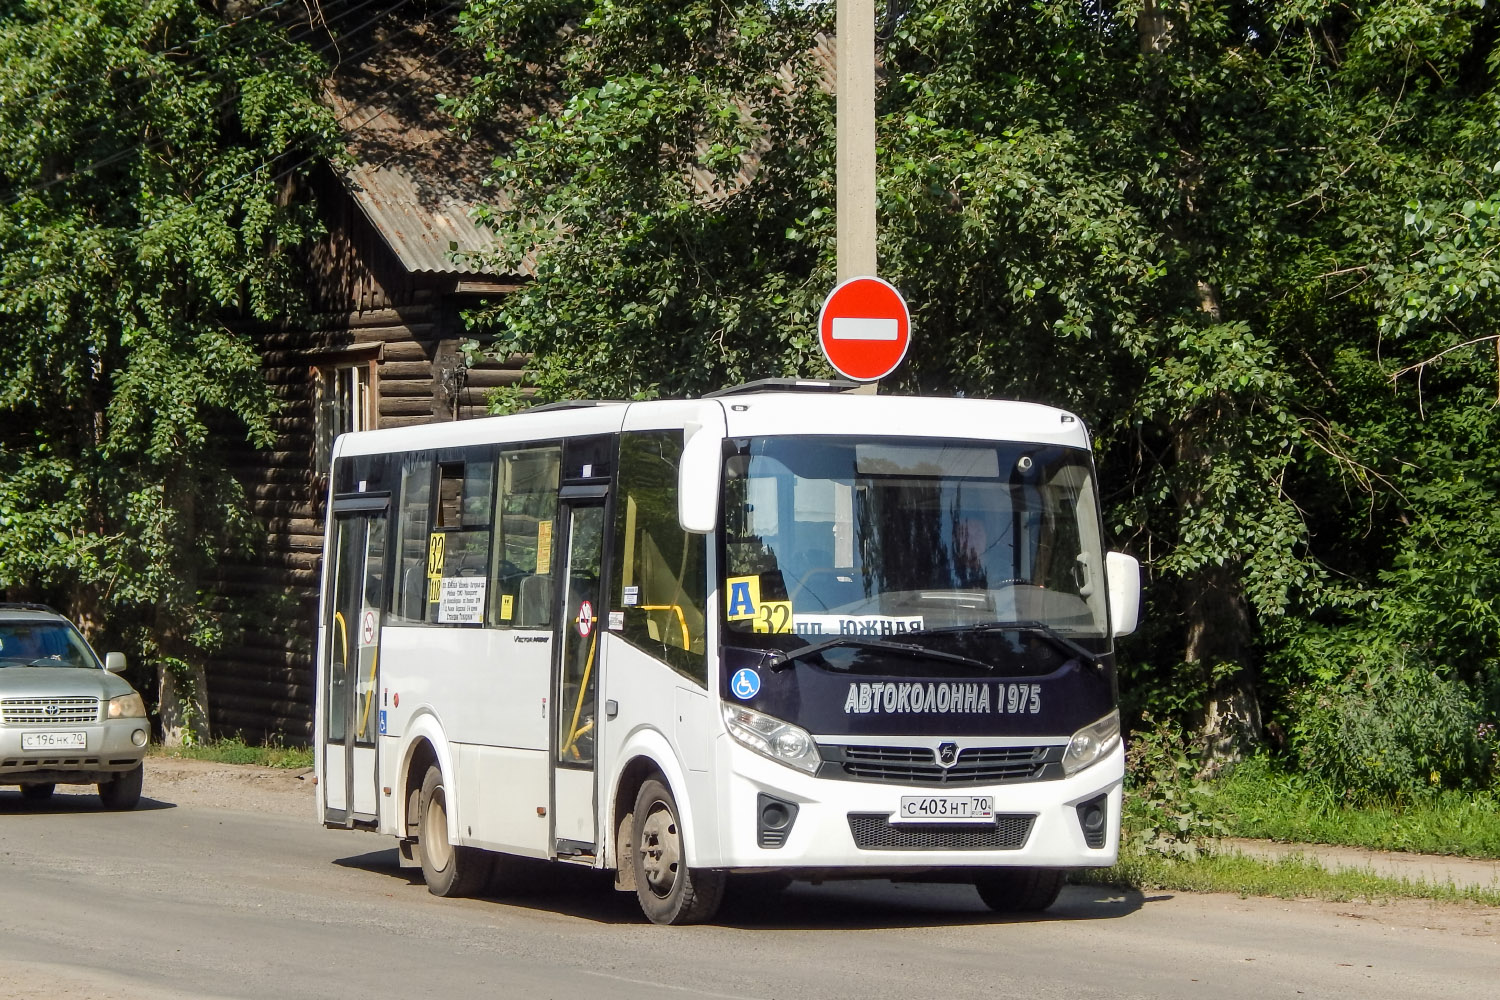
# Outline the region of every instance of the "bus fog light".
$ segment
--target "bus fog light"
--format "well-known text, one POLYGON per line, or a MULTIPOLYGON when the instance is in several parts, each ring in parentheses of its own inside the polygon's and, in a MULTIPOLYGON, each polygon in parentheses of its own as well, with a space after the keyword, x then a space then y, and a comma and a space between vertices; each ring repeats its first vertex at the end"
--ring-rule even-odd
POLYGON ((765 757, 810 773, 814 773, 822 762, 810 735, 805 730, 775 718, 742 706, 722 703, 723 715, 728 732, 738 742, 765 757))
POLYGON ((1120 714, 1116 709, 1108 715, 1074 734, 1064 754, 1062 762, 1064 773, 1070 775, 1087 767, 1109 754, 1120 741, 1120 714))
POLYGON ((1101 849, 1106 845, 1108 830, 1108 794, 1102 794, 1075 806, 1078 820, 1087 846, 1092 849, 1101 849))
POLYGON ((779 848, 785 845, 799 808, 797 804, 779 799, 764 793, 759 793, 757 798, 758 816, 757 843, 761 848, 779 848))

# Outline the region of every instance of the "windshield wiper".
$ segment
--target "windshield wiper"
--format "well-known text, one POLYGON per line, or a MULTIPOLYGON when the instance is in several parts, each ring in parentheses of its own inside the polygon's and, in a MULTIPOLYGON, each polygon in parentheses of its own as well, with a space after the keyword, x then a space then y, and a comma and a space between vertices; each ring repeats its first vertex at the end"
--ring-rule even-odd
POLYGON ((840 636, 805 646, 795 650, 782 652, 770 665, 771 671, 779 671, 794 661, 832 648, 847 647, 876 650, 901 655, 961 664, 993 672, 993 665, 977 659, 957 654, 931 650, 920 645, 849 636, 840 636))
POLYGON ((956 634, 976 632, 1014 630, 1034 633, 1046 639, 1059 649, 1072 654, 1090 665, 1097 666, 1103 657, 1064 635, 1048 624, 1038 621, 989 621, 957 626, 923 629, 911 634, 923 635, 956 634))

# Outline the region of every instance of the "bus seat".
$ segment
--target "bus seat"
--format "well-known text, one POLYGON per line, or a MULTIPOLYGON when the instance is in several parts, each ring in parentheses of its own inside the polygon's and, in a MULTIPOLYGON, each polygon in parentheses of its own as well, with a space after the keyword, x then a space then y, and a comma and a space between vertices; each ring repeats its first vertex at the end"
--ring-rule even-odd
POLYGON ((544 626, 550 623, 553 597, 553 585, 549 574, 538 574, 521 577, 517 598, 514 623, 514 627, 533 627, 544 626))

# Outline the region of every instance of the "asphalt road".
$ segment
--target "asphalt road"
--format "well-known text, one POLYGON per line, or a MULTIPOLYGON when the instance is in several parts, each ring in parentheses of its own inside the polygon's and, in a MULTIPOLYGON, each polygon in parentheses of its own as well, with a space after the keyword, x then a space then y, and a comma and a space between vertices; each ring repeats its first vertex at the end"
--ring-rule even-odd
POLYGON ((399 868, 391 842, 373 835, 323 830, 312 820, 310 797, 283 776, 269 779, 278 789, 217 783, 207 771, 175 784, 148 775, 147 800, 132 814, 103 813, 92 796, 60 794, 44 808, 24 804, 13 789, 0 790, 0 997, 176 998, 481 997, 570 998, 1070 998, 1472 997, 1500 995, 1500 911, 1458 905, 1315 903, 1186 894, 1124 895, 1091 887, 1070 887, 1042 919, 1005 919, 987 912, 969 887, 894 885, 884 882, 798 885, 770 903, 732 904, 712 927, 662 928, 643 923, 633 900, 591 873, 560 869, 527 894, 510 899, 442 900, 428 894, 418 874, 399 868))

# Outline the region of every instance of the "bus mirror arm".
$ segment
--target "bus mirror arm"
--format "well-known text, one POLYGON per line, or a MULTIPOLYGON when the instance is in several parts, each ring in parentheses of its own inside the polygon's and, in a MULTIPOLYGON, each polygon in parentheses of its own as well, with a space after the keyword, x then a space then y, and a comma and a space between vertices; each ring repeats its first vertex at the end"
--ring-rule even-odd
POLYGON ((1131 634, 1135 630, 1139 621, 1141 597, 1140 565, 1135 557, 1119 552, 1110 552, 1106 554, 1105 569, 1108 593, 1111 634, 1116 638, 1131 634))
POLYGON ((705 534, 713 531, 717 523, 720 474, 722 459, 722 434, 709 427, 690 424, 685 429, 686 439, 678 470, 678 513, 680 526, 687 532, 705 534))

